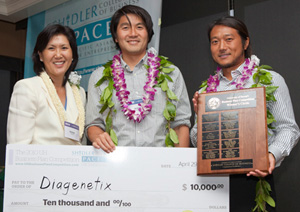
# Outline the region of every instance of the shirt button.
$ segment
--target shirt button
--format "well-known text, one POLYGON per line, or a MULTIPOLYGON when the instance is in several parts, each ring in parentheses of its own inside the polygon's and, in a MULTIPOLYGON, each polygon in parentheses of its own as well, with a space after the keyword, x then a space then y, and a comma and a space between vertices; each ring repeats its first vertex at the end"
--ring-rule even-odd
POLYGON ((138 94, 137 90, 135 93, 138 94))
POLYGON ((140 132, 141 131, 137 131, 138 135, 140 132))

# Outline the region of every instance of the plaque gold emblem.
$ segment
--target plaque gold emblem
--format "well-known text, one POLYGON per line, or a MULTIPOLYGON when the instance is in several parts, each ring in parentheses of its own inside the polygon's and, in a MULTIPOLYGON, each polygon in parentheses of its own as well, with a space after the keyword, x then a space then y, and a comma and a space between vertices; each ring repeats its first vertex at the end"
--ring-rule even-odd
POLYGON ((209 115, 204 115, 203 118, 206 122, 211 122, 218 121, 218 114, 211 114, 209 115))
POLYGON ((216 149, 218 145, 217 143, 211 142, 206 142, 204 145, 204 149, 216 149))
POLYGON ((208 131, 212 131, 216 130, 217 124, 206 124, 208 125, 204 125, 204 126, 207 132, 208 131))
POLYGON ((233 121, 229 122, 222 122, 225 127, 225 129, 234 129, 236 124, 236 122, 231 122, 233 121))
POLYGON ((226 149, 225 158, 232 158, 236 157, 235 151, 231 149, 227 150, 226 149))
POLYGON ((235 112, 228 112, 226 113, 222 113, 223 120, 235 120, 237 117, 237 113, 235 112))
POLYGON ((234 148, 236 143, 237 143, 237 142, 231 139, 227 141, 224 141, 225 148, 234 148))
POLYGON ((214 134, 212 133, 208 133, 208 135, 206 137, 207 140, 212 140, 216 138, 214 134))
POLYGON ((230 130, 232 131, 224 131, 223 133, 226 139, 235 138, 236 136, 237 131, 236 131, 230 130))
POLYGON ((212 151, 206 151, 208 152, 204 152, 206 153, 205 156, 206 159, 215 159, 216 158, 216 154, 212 151))

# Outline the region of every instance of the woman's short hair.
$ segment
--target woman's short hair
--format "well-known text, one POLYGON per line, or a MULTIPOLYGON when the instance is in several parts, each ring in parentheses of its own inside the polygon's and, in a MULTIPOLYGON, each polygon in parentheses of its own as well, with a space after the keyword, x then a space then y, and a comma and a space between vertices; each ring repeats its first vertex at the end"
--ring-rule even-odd
POLYGON ((40 53, 45 49, 49 42, 53 37, 53 36, 60 35, 64 35, 68 39, 72 52, 73 60, 69 68, 65 74, 64 80, 63 81, 63 85, 65 85, 68 79, 70 72, 74 70, 78 62, 78 56, 76 38, 74 31, 69 27, 58 24, 53 24, 45 27, 39 34, 37 38, 32 57, 34 65, 34 71, 38 76, 42 72, 45 67, 44 68, 44 63, 40 61, 39 53, 40 53))

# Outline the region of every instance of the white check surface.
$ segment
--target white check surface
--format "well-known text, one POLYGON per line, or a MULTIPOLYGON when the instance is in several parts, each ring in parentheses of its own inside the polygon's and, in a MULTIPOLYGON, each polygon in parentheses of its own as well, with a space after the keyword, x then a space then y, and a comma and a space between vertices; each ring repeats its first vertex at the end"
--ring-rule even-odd
POLYGON ((48 211, 65 212, 93 211, 116 212, 126 211, 135 212, 197 212, 208 211, 229 212, 229 178, 225 176, 196 176, 197 149, 193 148, 165 148, 143 147, 118 147, 113 153, 107 154, 90 146, 62 146, 40 145, 7 145, 6 155, 4 205, 4 212, 44 212, 48 211))

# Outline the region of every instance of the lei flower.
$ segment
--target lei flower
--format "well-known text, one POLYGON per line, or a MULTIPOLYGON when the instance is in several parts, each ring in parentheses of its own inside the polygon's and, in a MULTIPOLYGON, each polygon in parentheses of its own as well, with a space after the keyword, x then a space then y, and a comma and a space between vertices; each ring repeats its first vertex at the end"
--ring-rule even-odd
MULTIPOLYGON (((271 73, 266 70, 272 70, 272 67, 265 65, 259 66, 260 60, 253 54, 250 59, 248 58, 245 59, 245 64, 243 68, 242 73, 235 81, 230 84, 235 85, 237 89, 243 89, 246 83, 253 74, 254 83, 251 87, 253 88, 258 87, 265 86, 266 90, 266 101, 270 101, 272 102, 276 101, 274 93, 279 86, 272 86, 272 77, 271 73)), ((266 203, 275 208, 275 202, 270 195, 271 188, 268 182, 263 178, 259 178, 256 188, 256 197, 255 199, 256 205, 253 210, 265 211, 266 203)), ((219 76, 221 68, 218 67, 214 76, 210 75, 209 79, 201 84, 202 91, 211 92, 216 92, 220 81, 219 76)), ((270 125, 276 121, 272 113, 271 113, 267 107, 267 124, 269 129, 275 129, 270 125)))
MULTIPOLYGON (((233 85, 236 85, 236 88, 239 89, 243 89, 245 84, 250 77, 251 77, 256 66, 258 66, 260 61, 255 55, 252 55, 250 60, 249 58, 245 59, 245 64, 241 73, 243 74, 239 76, 238 76, 236 80, 237 81, 232 82, 233 85)), ((219 75, 221 68, 219 67, 217 67, 216 73, 213 77, 211 74, 209 78, 207 81, 207 87, 206 92, 216 92, 220 81, 219 80, 219 75)))
MULTIPOLYGON (((58 96, 55 88, 51 80, 51 79, 45 71, 42 71, 40 75, 49 93, 51 99, 55 107, 61 123, 61 124, 64 129, 64 123, 66 119, 65 109, 64 108, 58 96)), ((76 84, 71 85, 71 86, 75 101, 78 110, 79 116, 78 121, 80 138, 82 138, 83 133, 84 129, 85 117, 85 112, 81 98, 79 90, 76 84)))
POLYGON ((157 83, 156 79, 158 75, 159 71, 158 69, 160 65, 160 59, 153 53, 153 49, 149 49, 147 63, 149 67, 148 70, 147 81, 144 87, 145 93, 142 98, 143 102, 138 104, 139 108, 136 110, 130 109, 129 105, 133 103, 128 99, 130 92, 126 88, 126 84, 124 76, 124 70, 121 65, 120 54, 115 55, 113 58, 111 67, 112 69, 113 78, 114 82, 114 86, 116 90, 116 95, 121 104, 122 110, 125 116, 127 116, 129 120, 140 123, 152 109, 151 100, 153 102, 156 90, 154 87, 157 83))
POLYGON ((154 99, 156 90, 155 87, 160 87, 166 94, 166 105, 162 115, 164 116, 167 121, 167 127, 168 132, 165 140, 166 146, 174 146, 174 143, 179 143, 179 141, 176 133, 170 126, 170 122, 173 121, 176 116, 176 107, 172 102, 172 100, 177 101, 177 96, 168 88, 168 81, 173 82, 172 78, 168 75, 175 69, 169 67, 173 64, 163 56, 157 56, 157 52, 154 48, 150 48, 147 52, 147 65, 144 66, 147 70, 147 80, 144 87, 145 94, 143 95, 142 102, 138 104, 139 108, 137 110, 130 107, 131 102, 129 98, 130 93, 127 89, 125 78, 124 70, 121 64, 121 52, 113 57, 112 61, 107 62, 104 66, 102 77, 96 84, 95 87, 100 86, 103 82, 108 81, 108 86, 103 91, 100 96, 100 103, 102 107, 99 113, 103 113, 109 107, 109 111, 106 118, 106 131, 111 137, 116 146, 118 141, 115 131, 113 129, 112 114, 118 112, 113 108, 115 104, 112 100, 113 90, 114 90, 122 109, 122 111, 129 120, 139 123, 151 112, 152 108, 151 100, 152 102, 154 99))

